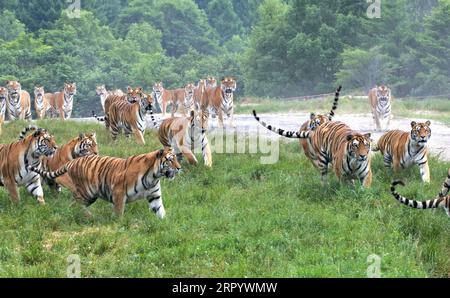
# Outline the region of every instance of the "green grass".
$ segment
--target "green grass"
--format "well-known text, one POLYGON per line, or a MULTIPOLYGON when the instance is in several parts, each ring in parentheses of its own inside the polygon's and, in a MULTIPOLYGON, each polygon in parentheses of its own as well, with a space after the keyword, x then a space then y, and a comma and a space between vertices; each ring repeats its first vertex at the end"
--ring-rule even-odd
MULTIPOLYGON (((373 253, 382 256, 381 273, 383 277, 447 277, 450 272, 450 260, 448 252, 450 245, 450 230, 449 219, 443 210, 429 211, 415 210, 402 206, 393 199, 389 192, 390 177, 384 171, 380 157, 376 156, 373 163, 374 181, 371 190, 339 184, 331 173, 329 185, 322 187, 318 174, 300 151, 297 143, 281 143, 280 162, 273 165, 260 165, 260 155, 240 154, 214 154, 214 169, 184 165, 184 172, 174 181, 163 181, 162 186, 167 219, 160 221, 149 210, 145 201, 128 205, 122 220, 113 216, 111 205, 100 200, 91 207, 94 219, 87 219, 79 206, 72 204, 70 193, 65 190, 58 197, 45 188, 47 206, 40 206, 22 190, 22 201, 18 206, 11 203, 4 189, 0 189, 0 277, 65 277, 67 267, 66 258, 73 253, 81 256, 81 277, 366 277, 367 257, 373 253)), ((65 123, 48 121, 38 123, 52 132, 60 144, 85 131, 97 131, 101 154, 123 157, 161 148, 153 131, 146 134, 147 146, 140 147, 121 138, 116 144, 111 142, 104 129, 96 124, 65 123)), ((432 184, 424 186, 419 180, 418 168, 398 174, 408 182, 408 186, 400 190, 402 194, 422 199, 436 196, 450 164, 431 158, 432 184)), ((25 123, 13 123, 5 126, 1 142, 10 142, 16 138, 25 123)))
MULTIPOLYGON (((237 104, 236 111, 238 113, 250 114, 254 108, 260 113, 297 112, 305 112, 328 113, 332 106, 333 96, 328 98, 307 100, 307 101, 294 100, 290 101, 284 101, 273 99, 261 99, 247 98, 242 102, 237 104)), ((417 118, 427 118, 439 121, 446 124, 450 124, 450 101, 447 99, 430 99, 426 100, 410 99, 394 100, 393 107, 393 113, 396 117, 417 118)), ((345 96, 340 99, 337 113, 344 114, 364 114, 371 113, 369 103, 367 99, 351 98, 345 96)))

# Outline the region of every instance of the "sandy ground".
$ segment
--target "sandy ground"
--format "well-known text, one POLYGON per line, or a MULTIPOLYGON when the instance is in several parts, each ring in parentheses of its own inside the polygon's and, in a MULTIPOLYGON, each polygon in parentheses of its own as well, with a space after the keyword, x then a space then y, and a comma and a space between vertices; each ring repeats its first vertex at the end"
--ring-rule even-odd
MULTIPOLYGON (((436 121, 432 121, 431 127, 432 131, 432 136, 429 143, 429 146, 432 153, 439 156, 442 160, 450 161, 450 127, 436 121)), ((265 122, 284 129, 297 131, 301 125, 308 119, 309 114, 305 113, 292 113, 288 114, 261 114, 259 115, 265 122)), ((383 133, 381 132, 375 132, 375 126, 371 114, 359 115, 352 114, 350 115, 339 115, 335 117, 335 121, 341 121, 346 123, 355 130, 365 133, 369 132, 372 133, 372 137, 376 142, 383 133)), ((235 124, 239 132, 255 135, 259 132, 264 136, 273 139, 279 138, 279 136, 265 129, 254 119, 252 115, 235 115, 235 124)), ((390 129, 399 129, 409 131, 410 127, 411 119, 397 118, 395 116, 390 125, 390 129)), ((209 133, 213 133, 217 128, 217 123, 214 119, 209 133)), ((92 118, 76 119, 78 121, 96 121, 92 118)), ((161 122, 161 115, 155 115, 157 122, 161 122)), ((148 118, 148 128, 152 129, 153 125, 148 118)), ((428 119, 422 119, 418 118, 412 120, 424 122, 428 119)), ((228 120, 224 122, 228 125, 228 120)))

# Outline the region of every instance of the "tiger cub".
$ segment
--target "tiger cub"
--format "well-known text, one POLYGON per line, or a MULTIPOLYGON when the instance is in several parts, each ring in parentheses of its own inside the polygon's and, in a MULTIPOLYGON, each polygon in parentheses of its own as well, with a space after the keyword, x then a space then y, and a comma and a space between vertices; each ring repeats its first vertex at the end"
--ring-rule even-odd
POLYGON ((161 219, 165 217, 166 212, 163 204, 160 179, 164 177, 173 180, 180 171, 181 167, 171 149, 168 148, 154 152, 130 157, 125 159, 103 156, 91 155, 72 160, 56 172, 50 172, 44 171, 34 166, 29 169, 46 178, 54 180, 61 176, 59 182, 74 194, 75 199, 87 208, 99 198, 103 199, 113 204, 116 215, 121 217, 124 213, 125 204, 144 199, 148 200, 150 209, 161 219))
POLYGON ((450 217, 450 197, 448 194, 450 187, 450 171, 449 169, 447 178, 444 183, 441 191, 436 199, 434 199, 423 201, 417 201, 406 198, 398 194, 396 190, 396 186, 399 185, 405 186, 404 182, 400 181, 394 181, 391 186, 391 192, 395 199, 401 203, 412 208, 421 209, 435 209, 441 207, 445 209, 448 216, 450 217))
POLYGON ((431 136, 430 121, 423 123, 418 123, 414 121, 411 124, 411 132, 406 132, 398 130, 391 131, 383 135, 379 140, 373 151, 379 151, 383 154, 385 167, 389 168, 393 167, 395 171, 402 169, 408 168, 416 164, 419 166, 421 178, 423 182, 428 183, 430 182, 430 174, 428 162, 428 148, 427 144, 431 136))

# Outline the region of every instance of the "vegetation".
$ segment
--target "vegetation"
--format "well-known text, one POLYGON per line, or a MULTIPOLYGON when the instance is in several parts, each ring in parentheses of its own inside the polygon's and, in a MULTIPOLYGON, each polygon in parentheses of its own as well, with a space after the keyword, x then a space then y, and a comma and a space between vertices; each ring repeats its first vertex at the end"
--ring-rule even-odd
MULTIPOLYGON (((112 215, 112 208, 105 201, 99 201, 92 206, 93 219, 86 218, 81 208, 72 202, 70 193, 66 190, 57 195, 45 189, 47 206, 39 206, 22 188, 20 205, 11 203, 4 189, 0 188, 0 277, 62 277, 66 275, 67 257, 74 253, 81 257, 81 277, 344 277, 365 277, 368 266, 367 256, 374 254, 381 256, 381 273, 383 277, 447 277, 450 271, 448 248, 450 244, 448 218, 443 210, 429 211, 413 210, 400 205, 390 196, 389 187, 392 178, 384 170, 380 156, 376 155, 373 165, 374 177, 373 188, 366 190, 341 184, 330 174, 330 184, 322 187, 319 176, 295 143, 281 143, 279 162, 273 165, 260 165, 260 154, 214 154, 214 168, 194 167, 183 164, 183 172, 175 181, 162 183, 164 200, 168 217, 161 222, 149 210, 145 200, 127 206, 124 218, 118 219, 112 215)), ((146 136, 148 143, 144 148, 122 139, 113 144, 104 128, 96 124, 52 121, 37 122, 39 126, 48 128, 61 144, 84 131, 97 131, 101 154, 125 157, 160 148, 155 132, 148 132, 146 136)), ((395 176, 405 178, 408 186, 399 190, 402 194, 417 198, 435 197, 450 165, 431 158, 432 184, 426 185, 421 184, 417 168, 395 176)), ((7 123, 0 143, 14 141, 26 122, 7 123)))
POLYGON ((25 89, 30 90, 37 84, 43 84, 51 92, 59 90, 65 82, 74 81, 78 83, 74 116, 89 116, 92 108, 100 110, 100 105, 95 93, 96 84, 106 84, 108 88, 124 88, 128 85, 142 85, 148 90, 155 81, 162 80, 168 88, 181 86, 208 76, 234 75, 238 80, 238 96, 286 97, 326 92, 341 82, 345 89, 365 92, 375 84, 386 83, 392 86, 394 96, 450 94, 450 17, 450 0, 396 0, 383 3, 380 18, 367 18, 368 3, 364 1, 332 0, 247 0, 194 0, 82 0, 80 15, 67 14, 68 3, 64 0, 43 1, 33 0, 0 0, 0 82, 9 79, 20 79, 25 89))

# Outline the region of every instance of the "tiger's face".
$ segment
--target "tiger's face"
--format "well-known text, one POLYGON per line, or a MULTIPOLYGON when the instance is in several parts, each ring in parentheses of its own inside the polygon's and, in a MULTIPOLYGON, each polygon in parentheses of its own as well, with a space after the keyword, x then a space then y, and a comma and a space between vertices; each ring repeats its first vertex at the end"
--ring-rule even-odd
POLYGON ((368 134, 362 135, 356 134, 358 135, 350 135, 347 137, 348 145, 348 151, 350 156, 354 159, 361 162, 366 161, 369 159, 371 147, 371 135, 370 133, 368 134))
POLYGON ((221 84, 221 88, 226 94, 230 94, 234 92, 235 92, 236 88, 237 88, 237 84, 234 78, 230 77, 226 77, 222 80, 221 84))
POLYGON ((217 87, 217 81, 215 77, 209 77, 205 80, 205 84, 207 88, 213 88, 217 87))
POLYGON ((424 123, 418 123, 414 121, 410 123, 412 128, 411 133, 411 139, 419 145, 421 146, 425 146, 430 138, 431 136, 431 131, 430 127, 431 123, 432 122, 428 121, 424 123))
POLYGON ((43 86, 36 86, 34 90, 35 97, 40 100, 42 100, 43 97, 45 93, 44 88, 43 86))
POLYGON ((76 95, 77 91, 76 83, 66 83, 64 86, 64 93, 70 96, 72 96, 76 95))
POLYGON ((380 104, 385 105, 390 101, 391 93, 389 88, 384 85, 377 87, 377 98, 380 104))
POLYGON ((8 81, 7 83, 7 87, 9 95, 15 100, 17 101, 19 99, 21 90, 21 85, 19 81, 8 81))
POLYGON ((321 125, 330 121, 329 118, 329 117, 322 115, 316 115, 315 113, 311 113, 310 117, 309 128, 312 131, 316 129, 321 125))
POLYGON ((176 156, 173 152, 172 148, 167 148, 158 152, 157 157, 160 161, 159 172, 158 170, 157 176, 161 177, 165 177, 171 180, 173 180, 178 173, 180 172, 181 168, 181 166, 178 161, 176 156))
POLYGON ((96 92, 97 96, 105 96, 107 94, 107 90, 105 85, 99 85, 101 86, 96 86, 96 92))
POLYGON ((153 86, 153 92, 158 96, 160 96, 163 92, 164 89, 163 86, 162 82, 156 82, 153 86))
POLYGON ((33 154, 35 158, 38 158, 42 156, 51 157, 53 156, 57 148, 57 145, 54 136, 48 133, 45 129, 41 129, 39 128, 33 135, 34 140, 36 148, 33 154))
POLYGON ((8 89, 4 87, 0 87, 0 103, 4 103, 6 100, 8 96, 8 89))
POLYGON ((185 86, 185 96, 188 98, 192 97, 194 93, 195 89, 195 88, 194 84, 190 83, 185 86))
POLYGON ((96 139, 96 134, 94 133, 83 133, 78 136, 77 142, 75 146, 74 151, 76 157, 81 157, 91 155, 98 155, 99 153, 98 147, 96 139))
POLYGON ((131 88, 133 87, 127 87, 127 93, 128 101, 133 102, 135 102, 140 101, 143 97, 143 88, 141 87, 131 88))
POLYGON ((142 108, 143 108, 147 111, 151 111, 153 109, 153 105, 154 101, 153 96, 150 94, 142 93, 142 98, 140 101, 142 108))
POLYGON ((190 117, 191 127, 193 127, 195 129, 200 129, 202 133, 205 133, 208 129, 208 114, 202 111, 197 112, 195 111, 191 111, 190 117))

